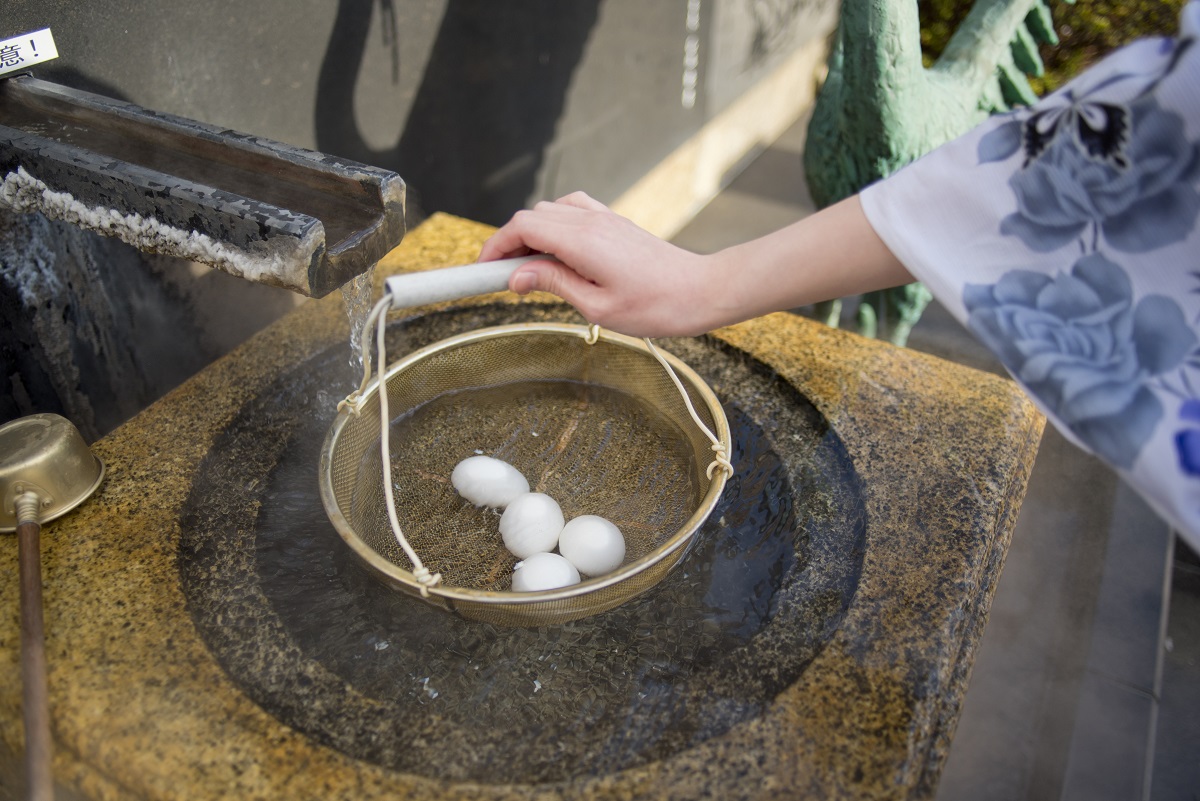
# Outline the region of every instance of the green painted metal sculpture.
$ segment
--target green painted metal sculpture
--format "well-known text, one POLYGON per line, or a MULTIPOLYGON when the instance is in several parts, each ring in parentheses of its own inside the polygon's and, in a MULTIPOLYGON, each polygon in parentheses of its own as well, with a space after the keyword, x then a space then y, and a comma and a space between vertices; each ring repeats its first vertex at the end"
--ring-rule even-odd
MULTIPOLYGON (((972 128, 989 115, 1037 100, 1025 76, 1043 74, 1037 43, 1058 43, 1046 0, 977 0, 932 67, 923 65, 917 0, 843 0, 840 19, 829 60, 828 76, 818 97, 809 127, 804 162, 809 189, 818 208, 833 204, 972 128)), ((914 284, 862 297, 857 314, 859 332, 869 336, 884 336, 902 346, 932 297, 922 285, 914 284)), ((819 306, 817 316, 836 327, 843 302, 835 301, 819 306)))

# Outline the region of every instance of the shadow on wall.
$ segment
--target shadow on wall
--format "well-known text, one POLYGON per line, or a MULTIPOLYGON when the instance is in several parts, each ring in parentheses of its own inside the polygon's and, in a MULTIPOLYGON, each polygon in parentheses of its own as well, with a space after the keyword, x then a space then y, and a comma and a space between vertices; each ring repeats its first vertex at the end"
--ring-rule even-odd
MULTIPOLYGON (((372 0, 341 0, 319 77, 315 114, 317 149, 395 171, 406 180, 411 220, 439 210, 498 226, 527 204, 537 185, 537 176, 563 110, 570 82, 598 17, 601 0, 540 0, 516 4, 482 0, 448 0, 417 94, 397 146, 382 151, 371 149, 358 129, 353 111, 354 85, 361 65, 372 16, 372 0)), ((394 0, 379 0, 385 36, 397 48, 394 0)), ((399 54, 393 54, 393 68, 398 70, 399 54)))

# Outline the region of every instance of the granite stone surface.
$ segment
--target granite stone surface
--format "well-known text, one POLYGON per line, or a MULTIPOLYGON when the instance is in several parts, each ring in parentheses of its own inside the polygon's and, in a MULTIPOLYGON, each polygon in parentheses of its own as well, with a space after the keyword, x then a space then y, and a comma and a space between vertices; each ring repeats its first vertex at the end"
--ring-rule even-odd
MULTIPOLYGON (((746 417, 754 458, 790 465, 789 431, 768 418, 800 414, 838 466, 824 513, 793 513, 795 557, 781 576, 779 598, 738 646, 703 658, 747 663, 797 643, 791 670, 754 669, 784 682, 748 681, 757 694, 736 715, 714 702, 712 728, 693 721, 685 739, 670 724, 681 716, 668 707, 635 710, 630 729, 650 743, 656 714, 663 718, 659 750, 626 741, 616 762, 587 754, 588 769, 556 768, 522 779, 520 755, 508 754, 513 770, 450 775, 455 739, 438 726, 463 728, 463 744, 489 740, 441 713, 429 691, 417 721, 394 720, 393 698, 371 690, 356 667, 320 656, 284 612, 258 523, 266 508, 253 462, 276 463, 299 402, 286 392, 305 364, 317 364, 348 336, 344 309, 337 295, 307 303, 94 445, 109 470, 104 485, 86 506, 47 527, 43 536, 47 645, 57 780, 68 795, 94 799, 330 799, 335 798, 552 799, 927 798, 933 795, 1045 420, 1009 381, 779 313, 677 346, 729 372, 736 387, 713 382, 719 396, 746 417), (442 770, 415 767, 383 752, 421 748, 442 770), (442 743, 441 751, 395 733, 409 723, 442 743), (766 389, 750 392, 734 368, 749 370, 766 389), (792 604, 788 592, 808 579, 812 590, 792 604), (815 580, 837 572, 839 581, 827 586, 815 580)), ((22 747, 15 537, 0 542, 0 773, 10 772, 22 747)), ((471 262, 490 228, 438 214, 419 227, 381 263, 380 274, 471 262)), ((480 321, 574 314, 549 300, 497 295, 424 312, 480 321)), ((784 496, 799 510, 810 490, 797 491, 793 472, 791 492, 763 497, 766 520, 780 518, 773 502, 784 496)), ((527 636, 490 629, 476 637, 462 630, 474 649, 527 636)), ((714 672, 709 695, 733 698, 741 688, 727 686, 736 669, 714 672)), ((551 630, 554 653, 566 653, 572 636, 596 649, 577 629, 551 630)), ((313 415, 325 414, 325 399, 346 393, 332 388, 313 392, 313 415)), ((316 523, 296 531, 296 544, 327 533, 316 523)), ((20 782, 0 780, 0 796, 18 797, 20 782)), ((377 641, 371 651, 388 654, 387 641, 377 641)))

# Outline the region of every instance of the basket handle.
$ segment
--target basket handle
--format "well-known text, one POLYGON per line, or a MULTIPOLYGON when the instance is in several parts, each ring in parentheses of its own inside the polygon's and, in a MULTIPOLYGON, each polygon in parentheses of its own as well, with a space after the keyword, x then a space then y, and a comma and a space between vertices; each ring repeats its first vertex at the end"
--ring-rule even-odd
POLYGON ((395 275, 385 279, 385 292, 392 295, 392 308, 408 308, 438 302, 455 300, 476 295, 503 291, 507 289, 510 277, 517 268, 526 263, 538 260, 558 261, 553 256, 545 254, 533 255, 395 275))
POLYGON ((476 295, 505 291, 512 273, 523 264, 537 260, 559 261, 548 253, 392 275, 385 279, 382 296, 368 316, 361 333, 362 341, 363 378, 359 388, 338 405, 338 411, 347 408, 357 415, 361 407, 372 373, 370 350, 370 339, 376 326, 383 327, 381 320, 389 311, 460 299, 476 295))

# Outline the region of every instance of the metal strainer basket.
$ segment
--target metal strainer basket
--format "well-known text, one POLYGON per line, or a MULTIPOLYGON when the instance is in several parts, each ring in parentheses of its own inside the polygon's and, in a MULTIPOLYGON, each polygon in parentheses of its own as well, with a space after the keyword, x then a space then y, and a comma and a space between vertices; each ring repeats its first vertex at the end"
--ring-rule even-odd
POLYGON ((726 469, 712 469, 715 453, 730 453, 729 427, 717 397, 688 366, 644 341, 576 325, 535 323, 488 328, 447 339, 412 354, 390 366, 385 373, 394 507, 405 537, 424 565, 440 574, 439 583, 421 582, 390 528, 383 486, 378 379, 366 383, 353 408, 343 408, 330 428, 321 453, 320 484, 323 504, 338 533, 367 567, 390 586, 465 617, 499 624, 532 626, 565 622, 611 609, 657 584, 683 557, 689 543, 718 501, 727 477, 726 469), (452 470, 460 460, 481 453, 508 461, 525 475, 533 491, 546 492, 559 503, 567 520, 582 514, 602 515, 618 525, 626 537, 626 560, 615 572, 558 590, 518 594, 509 590, 515 559, 504 546, 498 530, 499 512, 466 503, 449 483, 452 470), (669 362, 679 385, 654 354, 669 362))

